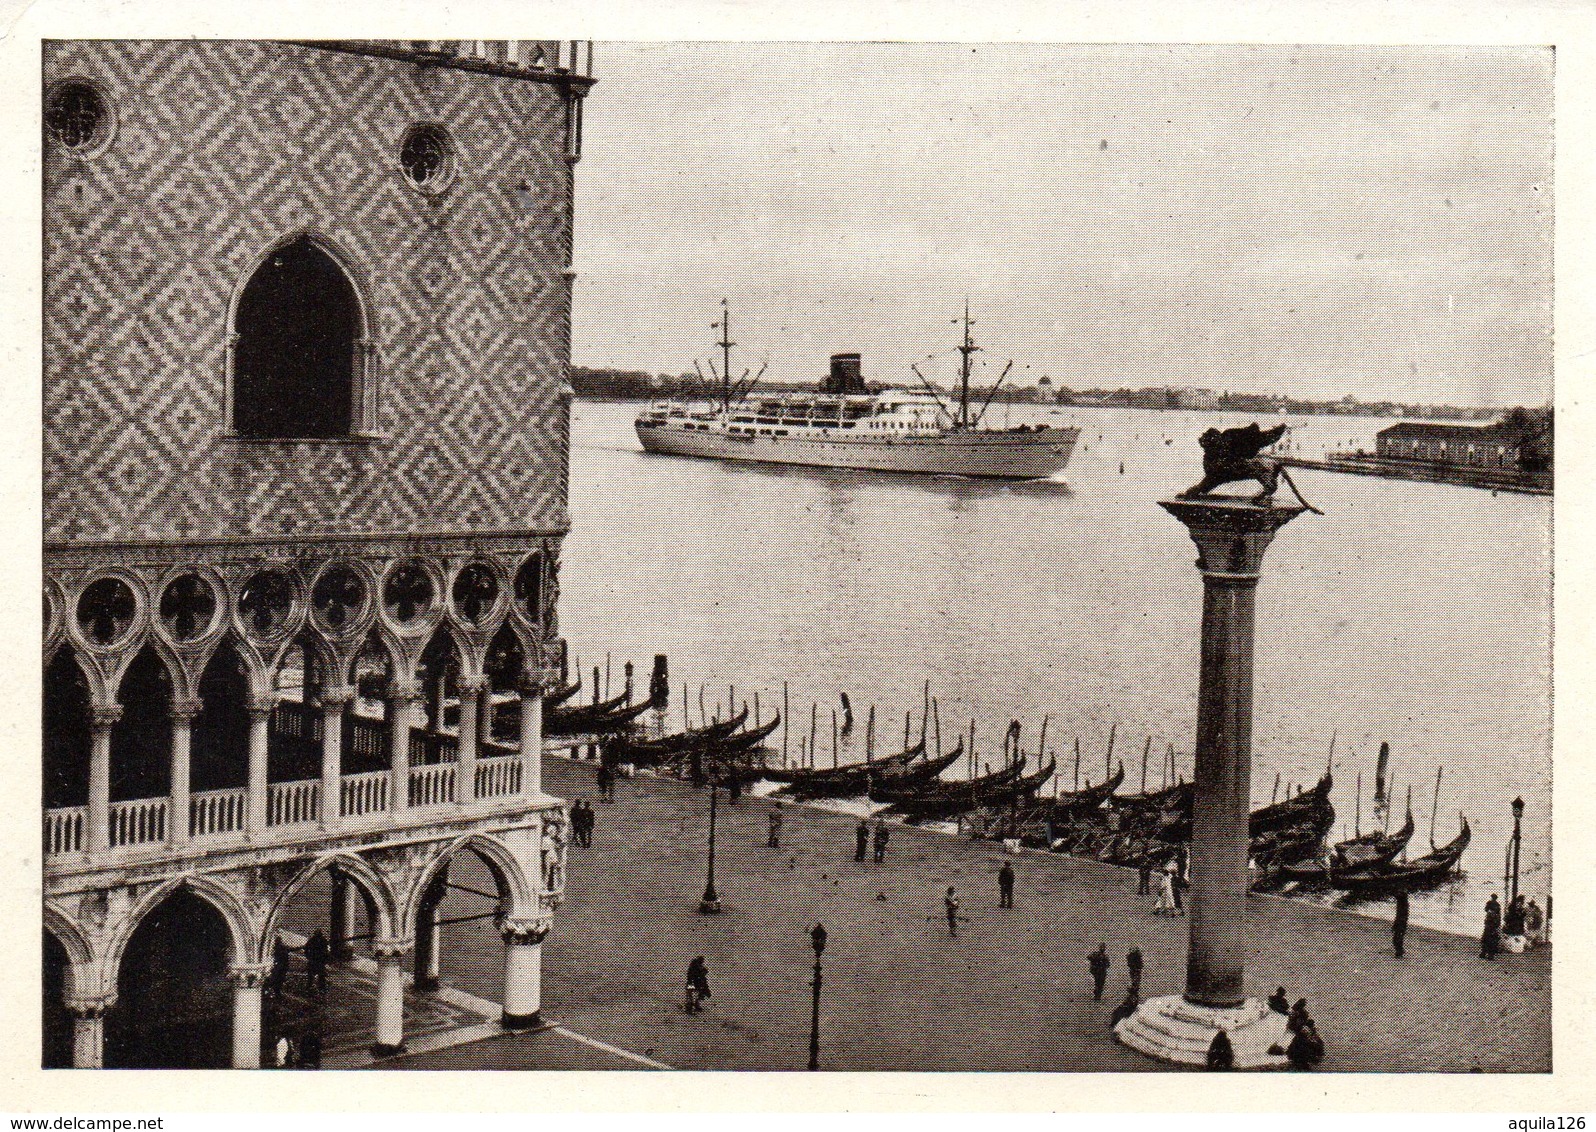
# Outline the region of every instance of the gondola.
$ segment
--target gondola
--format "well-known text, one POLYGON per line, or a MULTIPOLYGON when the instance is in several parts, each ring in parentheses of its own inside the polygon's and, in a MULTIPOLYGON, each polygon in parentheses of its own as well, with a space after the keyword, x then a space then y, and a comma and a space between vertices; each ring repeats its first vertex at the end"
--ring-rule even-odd
POLYGON ((1293 880, 1306 884, 1333 884, 1338 878, 1361 874, 1392 861, 1408 844, 1414 829, 1413 817, 1410 810, 1403 826, 1393 834, 1372 833, 1342 842, 1333 847, 1327 858, 1282 866, 1274 879, 1281 881, 1293 880))
POLYGON ((891 773, 894 768, 906 767, 923 754, 925 748, 922 740, 900 752, 863 763, 852 763, 826 768, 785 767, 768 768, 766 777, 774 781, 785 784, 810 783, 820 784, 830 778, 846 781, 856 776, 862 784, 866 770, 891 773))
POLYGON ((942 772, 963 758, 962 738, 949 753, 906 766, 883 768, 878 764, 873 765, 868 786, 868 794, 872 801, 887 802, 907 791, 917 790, 938 781, 942 772))
POLYGON ((582 681, 579 679, 547 692, 543 698, 543 707, 547 711, 558 707, 581 691, 582 681))
POLYGON ((1325 836, 1334 825, 1335 811, 1325 800, 1313 808, 1303 812, 1301 820, 1297 824, 1267 831, 1249 838, 1249 853, 1253 860, 1264 870, 1275 870, 1303 861, 1321 853, 1325 836))
POLYGON ((625 705, 624 696, 618 704, 613 701, 581 708, 564 709, 551 713, 545 728, 547 734, 565 736, 583 734, 597 734, 619 731, 628 727, 645 712, 651 709, 651 703, 645 700, 633 705, 625 705))
POLYGON ((1102 783, 1077 791, 1061 795, 1054 799, 1041 800, 1045 812, 1038 816, 1043 820, 1050 820, 1056 823, 1064 823, 1100 808, 1105 801, 1109 799, 1123 782, 1125 773, 1122 761, 1113 775, 1102 783))
POLYGON ((1024 776, 1025 759, 1021 758, 1005 768, 966 782, 937 783, 893 800, 891 806, 894 811, 912 821, 947 819, 1007 797, 1004 790, 1014 790, 1024 776))
POLYGON ((1301 824, 1309 812, 1327 803, 1332 784, 1332 775, 1328 771, 1315 786, 1290 798, 1252 812, 1249 819, 1249 836, 1256 837, 1262 834, 1301 824))
POLYGON ((1174 812, 1190 816, 1194 799, 1194 782, 1182 782, 1161 790, 1139 795, 1121 796, 1114 799, 1114 807, 1127 814, 1144 814, 1155 815, 1174 812))
POLYGON ((1457 837, 1446 845, 1424 856, 1405 863, 1389 863, 1349 871, 1332 881, 1332 886, 1356 894, 1390 890, 1414 888, 1442 880, 1456 869, 1471 839, 1471 830, 1466 818, 1460 815, 1461 829, 1457 837))
POLYGON ((711 740, 707 745, 711 752, 718 755, 724 752, 744 752, 756 747, 765 739, 769 737, 781 723, 781 717, 779 711, 768 721, 745 731, 733 731, 711 740))
POLYGON ((611 747, 616 761, 641 766, 654 766, 684 756, 694 749, 703 749, 713 745, 734 732, 746 722, 748 711, 746 707, 727 720, 715 722, 704 727, 653 739, 638 739, 627 736, 618 737, 611 747))

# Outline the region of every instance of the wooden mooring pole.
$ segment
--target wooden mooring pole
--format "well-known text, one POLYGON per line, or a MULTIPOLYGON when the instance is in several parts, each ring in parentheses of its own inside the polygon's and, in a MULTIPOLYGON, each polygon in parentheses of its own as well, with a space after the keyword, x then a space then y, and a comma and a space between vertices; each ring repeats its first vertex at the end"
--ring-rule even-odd
POLYGON ((1145 742, 1142 762, 1141 781, 1141 793, 1145 796, 1147 789, 1147 772, 1152 736, 1148 735, 1145 742))
POLYGON ((789 695, 788 681, 783 680, 782 736, 782 764, 784 768, 788 765, 788 735, 790 728, 789 695))
POLYGON ((865 751, 865 760, 867 764, 873 762, 873 748, 875 721, 875 706, 871 704, 868 712, 867 721, 865 751))

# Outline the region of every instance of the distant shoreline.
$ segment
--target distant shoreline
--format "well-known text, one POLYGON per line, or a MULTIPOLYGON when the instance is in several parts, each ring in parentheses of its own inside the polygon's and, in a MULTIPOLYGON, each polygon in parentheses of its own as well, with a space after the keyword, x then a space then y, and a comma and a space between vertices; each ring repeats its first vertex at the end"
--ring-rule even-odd
POLYGON ((1383 458, 1365 453, 1335 454, 1323 459, 1288 456, 1277 457, 1287 466, 1375 477, 1439 483, 1490 490, 1551 497, 1553 493, 1552 475, 1548 474, 1514 473, 1464 465, 1451 465, 1437 462, 1383 458))

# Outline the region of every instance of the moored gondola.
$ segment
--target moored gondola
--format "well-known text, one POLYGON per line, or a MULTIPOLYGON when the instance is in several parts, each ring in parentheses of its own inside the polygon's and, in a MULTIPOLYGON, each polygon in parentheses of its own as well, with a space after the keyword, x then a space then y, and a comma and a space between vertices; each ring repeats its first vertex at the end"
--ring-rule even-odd
POLYGON ((767 769, 766 777, 777 782, 787 784, 810 783, 821 784, 830 779, 849 781, 856 777, 862 783, 866 771, 890 774, 895 768, 906 767, 923 754, 925 748, 922 740, 900 752, 863 763, 851 763, 829 768, 780 767, 767 769))
POLYGON ((1101 783, 1051 799, 1043 799, 1040 807, 1044 812, 1037 816, 1042 820, 1049 820, 1061 824, 1090 813, 1100 808, 1114 793, 1123 782, 1125 773, 1122 761, 1113 775, 1101 783))
POLYGON ((1446 845, 1424 856, 1405 863, 1389 863, 1348 871, 1331 882, 1334 887, 1359 895, 1374 892, 1414 888, 1443 880, 1455 870, 1471 840, 1471 830, 1466 817, 1460 815, 1461 828, 1458 836, 1446 845))
POLYGON ((619 701, 611 701, 579 708, 563 709, 550 714, 545 726, 546 734, 565 736, 587 734, 600 734, 623 730, 652 707, 646 699, 634 705, 627 705, 623 696, 619 701))
POLYGON ((1300 825, 1312 812, 1327 804, 1333 780, 1328 770, 1315 786, 1283 801, 1266 806, 1251 813, 1249 820, 1249 835, 1253 837, 1266 833, 1300 825))
POLYGON ((1410 810, 1403 827, 1391 834, 1371 833, 1339 843, 1331 849, 1330 853, 1321 859, 1281 865, 1274 879, 1282 882, 1290 880, 1305 884, 1334 884, 1337 879, 1364 873, 1394 860, 1407 845, 1414 830, 1413 818, 1410 810))
POLYGON ((703 749, 713 745, 733 733, 746 722, 748 712, 746 706, 727 720, 714 722, 704 727, 653 739, 640 739, 628 736, 619 736, 612 743, 609 750, 616 762, 630 763, 636 766, 654 766, 683 756, 695 749, 703 749))
POLYGON ((907 790, 900 798, 897 791, 883 791, 892 798, 891 809, 910 820, 946 820, 978 808, 989 801, 1008 797, 1003 791, 1014 787, 1024 776, 1025 759, 1022 758, 995 772, 964 782, 937 782, 917 790, 907 790))

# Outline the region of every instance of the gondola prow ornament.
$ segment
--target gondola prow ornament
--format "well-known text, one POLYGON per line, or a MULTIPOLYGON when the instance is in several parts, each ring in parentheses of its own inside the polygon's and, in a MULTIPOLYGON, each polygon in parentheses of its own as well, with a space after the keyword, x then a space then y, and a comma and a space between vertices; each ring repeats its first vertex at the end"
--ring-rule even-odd
POLYGON ((1245 426, 1220 430, 1209 427, 1198 440, 1203 450, 1203 478, 1194 486, 1178 494, 1180 499, 1194 499, 1212 496, 1216 488, 1235 482, 1254 479, 1262 490, 1249 501, 1258 506, 1269 506, 1282 477, 1304 507, 1316 514, 1324 514, 1304 498, 1280 460, 1259 454, 1282 438, 1288 426, 1283 423, 1267 430, 1261 429, 1255 421, 1245 426))

